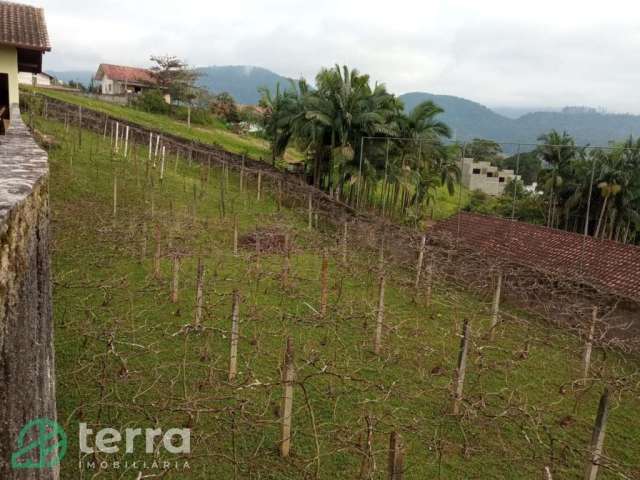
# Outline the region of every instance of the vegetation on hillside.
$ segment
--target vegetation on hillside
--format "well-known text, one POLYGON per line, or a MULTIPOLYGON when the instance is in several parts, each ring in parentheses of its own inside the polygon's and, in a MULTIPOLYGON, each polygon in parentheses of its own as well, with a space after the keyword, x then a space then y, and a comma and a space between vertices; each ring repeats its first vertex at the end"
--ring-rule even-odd
MULTIPOLYGON (((190 129, 184 120, 173 118, 165 114, 153 113, 141 109, 124 106, 73 93, 48 89, 37 89, 37 94, 63 101, 107 114, 113 117, 138 124, 144 127, 153 129, 211 145, 217 145, 231 152, 247 155, 256 159, 270 157, 269 145, 265 140, 251 135, 240 135, 232 131, 221 121, 213 117, 204 125, 193 125, 190 129)), ((286 152, 284 160, 289 163, 295 163, 301 159, 300 153, 291 148, 286 152)), ((29 93, 35 90, 31 87, 20 86, 29 93)))
POLYGON ((431 102, 421 103, 408 114, 404 113, 402 103, 381 84, 371 86, 369 76, 344 67, 335 66, 331 69, 322 69, 315 79, 316 88, 312 89, 304 79, 292 83, 288 89, 262 90, 261 106, 266 110, 264 118, 265 132, 270 141, 273 162, 280 157, 288 145, 294 144, 307 155, 305 165, 309 182, 350 203, 365 206, 378 206, 384 214, 397 212, 399 218, 419 222, 435 198, 439 188, 444 187, 453 195, 460 176, 456 158, 457 146, 446 147, 442 140, 450 136, 450 128, 437 118, 443 111, 431 102))
POLYGON ((538 188, 525 190, 521 182, 508 187, 501 198, 490 199, 480 193, 474 193, 467 208, 473 211, 497 214, 509 217, 513 214, 521 220, 580 233, 586 232, 597 238, 614 240, 626 243, 637 243, 640 229, 640 139, 629 138, 624 142, 605 148, 578 147, 570 135, 553 130, 539 138, 540 146, 533 152, 504 159, 500 158, 499 144, 483 151, 488 154, 483 158, 502 167, 522 169, 525 179, 536 182, 538 188))
POLYGON ((592 377, 582 382, 581 340, 504 305, 504 318, 489 341, 489 299, 464 292, 436 278, 432 300, 428 305, 421 289, 415 299, 406 293, 415 273, 392 263, 383 264, 386 282, 382 344, 378 355, 371 349, 378 311, 380 265, 377 253, 365 250, 357 238, 348 238, 346 263, 341 260, 340 234, 321 216, 316 229, 308 229, 305 198, 279 206, 277 195, 264 184, 258 198, 256 178, 213 166, 212 170, 167 157, 164 170, 150 162, 144 145, 138 145, 127 159, 112 150, 107 138, 84 131, 81 145, 76 127, 36 117, 35 127, 52 138, 50 183, 53 230, 53 270, 58 419, 69 436, 68 454, 61 464, 62 478, 144 478, 154 474, 166 479, 251 478, 276 479, 386 477, 389 435, 397 431, 404 442, 404 478, 502 478, 539 479, 547 466, 555 479, 581 476, 600 394, 606 384, 613 389, 600 479, 634 478, 640 470, 640 424, 636 415, 640 406, 636 361, 609 351, 593 354, 592 377), (78 423, 94 428, 191 428, 191 455, 171 455, 158 446, 154 454, 144 454, 144 439, 138 439, 133 453, 78 454, 78 423), (280 458, 283 347, 287 337, 292 339, 294 367, 291 456, 280 458), (471 319, 471 340, 460 416, 452 414, 451 397, 463 319, 471 319), (240 299, 238 373, 231 382, 228 377, 232 303, 237 291, 240 299), (261 250, 248 240, 261 232, 288 234, 290 249, 261 250), (238 255, 234 255, 234 227, 237 223, 241 241, 238 255), (197 295, 198 264, 203 270, 202 296, 197 295), (167 473, 153 467, 153 461, 170 462, 167 473), (327 302, 326 315, 320 315, 324 290, 327 302), (328 251, 326 275, 320 251, 328 251))

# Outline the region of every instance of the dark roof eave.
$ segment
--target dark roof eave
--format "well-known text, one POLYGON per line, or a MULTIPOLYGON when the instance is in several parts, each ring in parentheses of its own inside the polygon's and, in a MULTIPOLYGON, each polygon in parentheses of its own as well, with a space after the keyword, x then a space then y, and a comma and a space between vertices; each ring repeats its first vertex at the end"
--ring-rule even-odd
POLYGON ((0 45, 5 45, 14 47, 18 49, 28 50, 40 52, 44 54, 46 52, 50 52, 51 50, 51 46, 44 47, 14 43, 0 43, 0 45))

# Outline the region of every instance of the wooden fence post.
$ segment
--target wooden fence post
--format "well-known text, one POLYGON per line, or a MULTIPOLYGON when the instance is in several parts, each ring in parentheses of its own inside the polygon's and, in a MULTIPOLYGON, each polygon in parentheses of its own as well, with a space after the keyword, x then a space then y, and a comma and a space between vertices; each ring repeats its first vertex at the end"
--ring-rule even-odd
POLYGON ((197 274, 196 297, 196 301, 195 322, 196 326, 200 326, 202 321, 203 305, 203 295, 204 273, 204 265, 202 260, 199 256, 197 267, 197 274))
POLYGON ((428 261, 426 267, 426 306, 430 308, 432 301, 433 283, 434 253, 430 252, 428 261))
POLYGON ((328 252, 326 248, 323 251, 321 269, 321 291, 320 312, 321 316, 326 317, 328 298, 328 252))
POLYGON ((313 194, 309 193, 308 200, 308 230, 312 230, 313 226, 313 210, 312 195, 313 194))
POLYGON ((147 224, 143 222, 142 227, 142 238, 141 253, 140 260, 141 262, 145 260, 147 252, 147 224))
POLYGON ((233 237, 233 254, 234 256, 238 256, 238 219, 237 214, 234 218, 233 237))
POLYGON ((171 303, 177 303, 178 299, 179 281, 180 258, 177 253, 172 256, 172 272, 171 295, 171 303))
POLYGON ((160 260, 161 254, 160 231, 160 227, 157 223, 155 226, 155 241, 156 245, 154 257, 154 277, 159 280, 160 277, 160 260))
POLYGON ((592 317, 590 327, 587 338, 585 343, 585 347, 583 355, 583 370, 582 383, 586 383, 589 374, 591 357, 592 353, 592 346, 594 338, 596 322, 597 322, 598 311, 598 307, 594 306, 592 310, 592 317))
POLYGON ((382 332, 383 328, 384 316, 384 307, 385 285, 385 277, 383 273, 381 273, 379 283, 379 297, 377 313, 376 327, 374 341, 374 350, 375 354, 379 355, 381 350, 382 332))
POLYGON ((117 182, 117 177, 118 176, 114 175, 113 182, 113 217, 116 218, 117 214, 117 189, 118 191, 117 182))
POLYGON ((455 386, 453 408, 453 414, 457 416, 460 412, 460 406, 463 396, 464 381, 466 372, 467 359, 470 337, 470 327, 469 320, 465 318, 463 328, 463 333, 460 345, 457 368, 455 372, 455 386))
POLYGON ((129 132, 130 128, 129 125, 127 125, 125 130, 125 134, 124 153, 124 157, 125 159, 128 158, 128 152, 129 136, 129 132))
POLYGON ((493 340, 495 336, 495 331, 499 320, 500 304, 503 276, 502 270, 498 271, 496 286, 493 299, 491 313, 491 323, 489 335, 491 340, 493 340))
POLYGON ((257 201, 260 201, 261 199, 261 191, 262 179, 262 175, 261 171, 258 171, 257 182, 257 201))
POLYGON ((370 480, 375 472, 375 458, 373 454, 373 418, 368 414, 365 418, 367 425, 366 435, 363 447, 363 457, 360 472, 360 480, 370 480))
POLYGON ((165 163, 165 156, 166 150, 165 145, 163 145, 161 151, 161 157, 160 176, 160 181, 161 183, 163 182, 165 163))
POLYGON ((288 457, 290 452, 291 444, 292 403, 293 401, 293 385, 295 377, 295 371, 293 361, 293 351, 292 338, 288 336, 286 342, 286 348, 284 357, 282 377, 283 391, 281 417, 281 440, 280 451, 281 457, 288 457))
POLYGON ((402 438, 398 432, 394 431, 390 435, 388 469, 388 476, 389 480, 402 480, 404 469, 404 450, 402 438))
POLYGON ((281 278, 282 288, 287 290, 289 286, 290 259, 290 243, 289 234, 285 232, 284 245, 284 254, 282 272, 281 278))
POLYGON ((342 262, 345 266, 347 264, 348 242, 348 225, 346 220, 343 225, 342 244, 342 262))
POLYGON ((609 411, 609 389, 605 388, 599 402, 598 411, 593 430, 589 453, 589 459, 587 465, 585 476, 585 480, 596 480, 603 448, 609 411))
POLYGON ((239 294, 238 290, 233 290, 232 319, 230 343, 230 358, 228 380, 230 382, 234 381, 237 375, 237 354, 238 350, 239 328, 239 294))
POLYGON ((114 150, 116 154, 119 153, 119 122, 116 122, 115 135, 115 143, 114 150))
POLYGON ((421 240, 416 267, 416 274, 414 287, 416 298, 418 295, 419 290, 422 268, 424 258, 424 254, 426 242, 426 235, 421 236, 421 240))

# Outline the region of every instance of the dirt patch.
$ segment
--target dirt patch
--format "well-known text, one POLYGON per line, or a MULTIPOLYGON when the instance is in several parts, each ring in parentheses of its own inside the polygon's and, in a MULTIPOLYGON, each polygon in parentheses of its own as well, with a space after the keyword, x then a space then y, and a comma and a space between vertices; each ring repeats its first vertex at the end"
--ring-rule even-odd
POLYGON ((270 254, 281 254, 286 252, 286 236, 284 232, 276 229, 266 229, 262 228, 241 236, 238 242, 240 247, 251 251, 270 254))

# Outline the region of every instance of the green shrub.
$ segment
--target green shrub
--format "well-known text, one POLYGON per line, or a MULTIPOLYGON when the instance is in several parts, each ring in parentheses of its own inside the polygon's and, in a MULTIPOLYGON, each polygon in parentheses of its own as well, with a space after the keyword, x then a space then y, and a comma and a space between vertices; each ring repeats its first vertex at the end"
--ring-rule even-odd
POLYGON ((146 112, 153 113, 168 114, 171 110, 171 106, 165 102, 163 94, 160 90, 155 89, 153 90, 148 90, 140 94, 133 102, 133 106, 138 109, 146 112))

